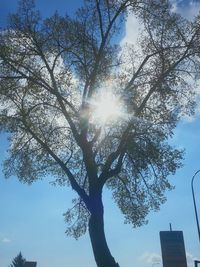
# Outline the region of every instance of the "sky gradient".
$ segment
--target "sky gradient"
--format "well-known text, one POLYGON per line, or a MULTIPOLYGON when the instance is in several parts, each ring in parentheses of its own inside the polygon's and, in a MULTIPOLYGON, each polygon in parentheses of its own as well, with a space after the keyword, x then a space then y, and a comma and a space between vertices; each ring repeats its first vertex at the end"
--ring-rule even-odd
MULTIPOLYGON (((38 262, 37 267, 96 267, 93 256, 88 233, 77 241, 65 235, 66 226, 62 215, 71 205, 71 201, 75 194, 68 188, 54 187, 48 184, 51 179, 35 182, 30 186, 20 183, 14 176, 6 181, 0 169, 0 267, 8 267, 12 260, 20 251, 27 260, 38 262)), ((198 239, 191 190, 191 179, 193 175, 200 167, 200 123, 199 106, 194 117, 190 119, 185 119, 179 124, 171 141, 176 147, 185 149, 184 167, 178 170, 176 174, 168 178, 175 187, 173 191, 167 193, 167 202, 161 208, 159 212, 153 213, 148 216, 149 224, 135 229, 128 225, 124 225, 122 216, 112 200, 109 192, 104 191, 105 215, 105 229, 109 246, 113 255, 122 267, 141 267, 162 266, 161 264, 155 265, 154 263, 160 261, 161 249, 160 251, 159 230, 169 230, 169 223, 172 223, 173 230, 183 230, 188 260, 188 267, 192 267, 194 258, 200 259, 200 246, 198 239)), ((59 0, 55 1, 37 0, 37 5, 44 16, 49 16, 56 10, 65 15, 65 11, 72 15, 80 4, 80 0, 59 0)), ((200 8, 200 1, 173 1, 174 9, 188 18, 193 17, 200 8)), ((17 0, 0 0, 0 26, 5 26, 8 12, 16 10, 17 0)), ((133 42, 137 37, 137 22, 133 17, 129 17, 125 26, 125 34, 121 42, 133 42)), ((0 135, 0 163, 5 158, 8 145, 5 134, 0 135)), ((195 178, 195 191, 198 211, 200 215, 200 174, 195 178)))

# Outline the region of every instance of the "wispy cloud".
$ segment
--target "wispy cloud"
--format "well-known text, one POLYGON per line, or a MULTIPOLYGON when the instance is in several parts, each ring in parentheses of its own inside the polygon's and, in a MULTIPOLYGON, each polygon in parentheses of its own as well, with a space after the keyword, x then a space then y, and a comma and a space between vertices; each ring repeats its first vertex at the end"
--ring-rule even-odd
POLYGON ((200 3, 196 1, 192 0, 191 1, 175 0, 171 0, 172 6, 173 8, 171 9, 175 12, 180 14, 187 19, 191 20, 192 19, 199 13, 200 9, 200 3))
POLYGON ((145 265, 150 266, 148 265, 155 266, 161 266, 162 262, 161 255, 157 253, 153 252, 146 252, 140 257, 140 261, 145 265))
MULTIPOLYGON (((172 10, 177 13, 178 13, 187 19, 191 20, 192 19, 200 12, 200 2, 192 1, 175 0, 171 0, 172 6, 172 10)), ((130 13, 127 18, 125 26, 125 34, 121 42, 121 45, 124 45, 126 43, 132 44, 136 44, 137 39, 138 39, 141 27, 141 26, 138 19, 132 14, 134 13, 130 13)))
MULTIPOLYGON (((144 267, 145 266, 153 266, 158 267, 162 266, 162 259, 160 254, 153 252, 145 252, 140 258, 140 260, 144 267)), ((188 267, 193 267, 194 265, 194 260, 197 259, 196 257, 189 252, 186 252, 187 263, 188 267)))
POLYGON ((197 105, 195 109, 195 112, 193 116, 185 115, 182 117, 182 121, 185 123, 193 123, 198 117, 199 119, 200 113, 200 105, 198 102, 197 105))
POLYGON ((193 267, 194 265, 194 260, 198 259, 197 258, 189 252, 186 252, 187 261, 188 267, 193 267))
MULTIPOLYGON (((140 36, 140 32, 142 29, 138 19, 130 11, 130 13, 127 18, 127 20, 125 26, 125 34, 123 38, 119 44, 123 47, 125 44, 136 45, 138 39, 140 36)), ((171 0, 172 8, 173 12, 175 12, 181 15, 185 18, 189 20, 192 20, 200 11, 200 2, 199 2, 192 0, 188 1, 180 0, 171 0)), ((193 116, 189 116, 184 114, 183 115, 182 117, 183 121, 190 123, 195 121, 198 116, 199 118, 200 112, 200 104, 196 106, 195 113, 193 116)), ((200 84, 198 84, 195 90, 196 90, 196 97, 198 98, 200 94, 200 84)), ((192 82, 192 83, 194 87, 193 80, 192 82)), ((138 50, 138 46, 136 46, 138 50)))
POLYGON ((4 243, 10 243, 11 241, 9 238, 5 237, 2 239, 3 244, 4 243))

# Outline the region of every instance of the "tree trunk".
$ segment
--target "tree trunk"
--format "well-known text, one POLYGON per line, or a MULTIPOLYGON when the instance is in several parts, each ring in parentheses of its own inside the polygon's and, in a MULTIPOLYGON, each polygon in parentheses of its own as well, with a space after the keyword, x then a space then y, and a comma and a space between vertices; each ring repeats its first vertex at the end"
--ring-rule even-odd
POLYGON ((91 214, 89 221, 89 233, 92 246, 95 259, 96 263, 98 267, 119 267, 119 264, 115 262, 115 260, 112 256, 108 247, 105 236, 104 228, 103 207, 102 201, 101 199, 98 201, 95 200, 95 209, 91 214))

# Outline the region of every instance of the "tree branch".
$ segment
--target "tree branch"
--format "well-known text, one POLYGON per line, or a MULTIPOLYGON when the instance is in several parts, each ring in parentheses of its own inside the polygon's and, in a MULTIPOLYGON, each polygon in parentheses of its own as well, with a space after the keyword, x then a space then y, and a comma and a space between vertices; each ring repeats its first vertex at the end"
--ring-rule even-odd
POLYGON ((87 207, 89 207, 89 198, 84 189, 80 187, 76 180, 74 176, 65 164, 65 163, 61 161, 57 155, 53 152, 47 144, 40 139, 37 135, 28 125, 24 117, 22 123, 23 123, 26 129, 37 142, 42 146, 44 150, 48 152, 51 156, 58 164, 67 175, 69 179, 70 183, 72 187, 84 201, 87 207))

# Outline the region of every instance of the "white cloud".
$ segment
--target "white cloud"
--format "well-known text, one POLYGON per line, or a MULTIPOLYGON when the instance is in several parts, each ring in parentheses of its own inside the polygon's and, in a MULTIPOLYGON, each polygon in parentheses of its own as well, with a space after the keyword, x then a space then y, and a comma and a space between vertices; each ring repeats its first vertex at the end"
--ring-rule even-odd
MULTIPOLYGON (((200 12, 200 2, 192 1, 175 0, 171 0, 172 6, 172 10, 177 13, 178 13, 187 19, 191 20, 192 19, 200 12)), ((140 30, 142 27, 139 22, 139 21, 134 14, 130 12, 127 18, 125 26, 125 34, 121 42, 122 47, 125 43, 134 44, 135 44, 139 36, 140 30)))
POLYGON ((140 259, 144 265, 157 266, 157 267, 162 266, 162 262, 161 255, 157 253, 153 252, 145 252, 140 258, 140 259))
POLYGON ((10 243, 11 241, 11 240, 5 237, 5 238, 2 239, 2 242, 5 243, 10 243))
POLYGON ((193 123, 198 117, 199 119, 200 111, 200 105, 198 102, 197 105, 195 109, 195 114, 193 116, 185 115, 182 117, 183 122, 189 123, 193 123))
POLYGON ((186 252, 187 261, 188 267, 194 267, 194 260, 198 259, 190 253, 188 252, 186 252))
POLYGON ((175 12, 180 14, 184 17, 189 20, 191 20, 199 13, 200 9, 200 3, 196 1, 191 1, 175 0, 171 0, 172 6, 172 10, 175 12))
POLYGON ((138 19, 134 15, 133 13, 130 13, 127 18, 125 26, 125 35, 121 42, 121 44, 122 46, 126 44, 127 43, 131 44, 135 44, 136 43, 139 36, 139 34, 141 26, 138 19))
MULTIPOLYGON (((127 18, 127 20, 125 26, 125 34, 120 44, 122 47, 126 44, 134 45, 137 41, 140 36, 140 31, 142 30, 142 26, 140 24, 138 19, 130 12, 127 18)), ((192 20, 200 11, 200 2, 195 1, 191 0, 190 1, 178 0, 171 0, 173 13, 174 12, 175 12, 181 15, 185 18, 189 20, 192 20)), ((193 122, 198 116, 199 118, 200 110, 200 104, 196 107, 195 111, 195 115, 193 116, 183 116, 183 120, 186 122, 193 122)), ((196 89, 200 91, 200 83, 196 89)), ((200 92, 196 93, 197 98, 200 94, 200 92)))
MULTIPOLYGON (((141 266, 146 266, 161 267, 162 265, 162 258, 160 254, 153 252, 145 252, 140 258, 140 260, 142 264, 141 266)), ((188 267, 194 267, 194 260, 198 259, 197 258, 189 252, 186 252, 187 263, 188 267)))
POLYGON ((194 266, 194 258, 192 254, 188 253, 186 253, 187 260, 188 266, 189 267, 191 266, 192 267, 194 266))

